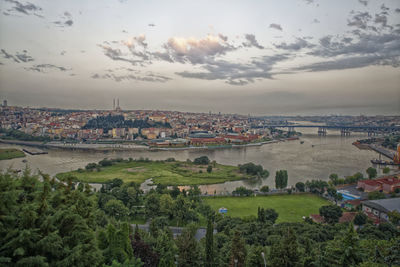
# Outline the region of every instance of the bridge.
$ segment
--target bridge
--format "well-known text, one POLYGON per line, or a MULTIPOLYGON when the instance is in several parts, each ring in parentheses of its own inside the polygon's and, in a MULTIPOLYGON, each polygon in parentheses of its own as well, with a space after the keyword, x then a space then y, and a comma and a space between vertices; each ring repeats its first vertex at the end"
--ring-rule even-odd
POLYGON ((395 132, 400 131, 400 126, 363 126, 341 125, 318 125, 296 124, 266 124, 262 125, 254 125, 250 127, 254 129, 261 128, 288 128, 288 132, 293 132, 295 128, 318 128, 318 135, 323 136, 327 135, 327 129, 331 129, 340 130, 342 136, 350 136, 351 129, 352 130, 368 132, 368 136, 377 135, 375 134, 386 132, 384 133, 391 132, 395 132))

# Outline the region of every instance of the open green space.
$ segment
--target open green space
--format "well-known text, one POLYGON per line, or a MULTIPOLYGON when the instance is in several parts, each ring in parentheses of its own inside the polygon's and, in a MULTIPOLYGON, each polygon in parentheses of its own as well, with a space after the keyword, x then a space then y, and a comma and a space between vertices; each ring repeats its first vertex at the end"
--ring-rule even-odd
POLYGON ((141 183, 150 178, 155 184, 174 185, 192 185, 209 184, 222 183, 226 181, 230 181, 250 178, 250 176, 245 174, 240 173, 238 167, 218 164, 213 165, 212 173, 207 172, 208 165, 197 165, 191 162, 181 162, 175 161, 171 162, 161 161, 125 161, 121 162, 114 162, 112 166, 101 167, 90 170, 78 170, 57 174, 56 177, 62 180, 70 176, 76 177, 78 181, 94 183, 103 183, 118 177, 125 182, 134 182, 141 183))
POLYGON ((3 160, 16 158, 25 157, 25 153, 23 151, 16 149, 12 148, 9 148, 5 149, 0 149, 0 160, 3 160))
POLYGON ((318 196, 311 194, 293 194, 291 195, 279 195, 243 197, 206 197, 202 199, 213 208, 212 209, 218 212, 219 208, 224 207, 228 209, 227 215, 233 217, 241 217, 241 218, 252 215, 257 216, 258 207, 274 209, 279 215, 277 222, 301 222, 303 216, 308 216, 311 214, 318 214, 320 206, 329 205, 328 201, 318 196))

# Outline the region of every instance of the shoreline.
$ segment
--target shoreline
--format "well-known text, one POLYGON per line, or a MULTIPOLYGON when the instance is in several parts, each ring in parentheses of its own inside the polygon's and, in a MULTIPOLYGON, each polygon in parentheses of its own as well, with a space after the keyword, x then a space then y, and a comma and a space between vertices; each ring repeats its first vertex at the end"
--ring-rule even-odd
POLYGON ((148 151, 152 152, 163 151, 171 151, 194 150, 213 150, 217 149, 238 148, 250 147, 282 142, 295 140, 299 140, 299 137, 295 138, 291 137, 291 138, 282 139, 266 141, 256 143, 252 143, 240 145, 220 146, 213 146, 209 147, 207 146, 197 147, 193 146, 176 148, 153 148, 148 146, 142 145, 136 145, 132 144, 128 145, 118 144, 67 144, 51 142, 45 143, 33 141, 26 141, 14 140, 0 139, 0 143, 7 144, 20 145, 52 149, 78 150, 103 152, 108 151, 148 151))

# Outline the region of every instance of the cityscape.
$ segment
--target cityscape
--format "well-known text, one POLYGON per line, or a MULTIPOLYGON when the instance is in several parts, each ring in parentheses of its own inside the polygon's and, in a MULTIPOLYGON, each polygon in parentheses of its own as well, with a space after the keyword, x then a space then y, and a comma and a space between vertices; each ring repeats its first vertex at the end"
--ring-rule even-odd
POLYGON ((0 266, 201 267, 317 267, 340 266, 369 267, 400 266, 400 6, 397 0, 371 0, 207 1, 182 1, 86 0, 82 1, 0 0, 0 266))

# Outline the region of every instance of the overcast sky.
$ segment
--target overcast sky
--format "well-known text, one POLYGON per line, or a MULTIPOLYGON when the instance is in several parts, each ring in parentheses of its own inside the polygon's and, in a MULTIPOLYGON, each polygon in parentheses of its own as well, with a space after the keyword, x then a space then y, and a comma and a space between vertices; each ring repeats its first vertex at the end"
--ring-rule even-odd
POLYGON ((10 105, 105 109, 112 108, 112 98, 119 98, 122 109, 161 109, 206 112, 210 111, 247 114, 278 115, 300 114, 313 115, 340 114, 400 114, 400 0, 288 0, 276 1, 242 0, 179 1, 165 0, 154 1, 110 0, 44 0, 40 1, 0 0, 0 99, 7 99, 10 105))

